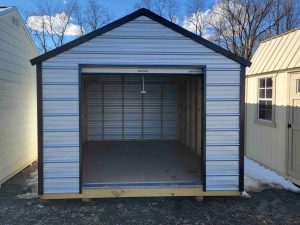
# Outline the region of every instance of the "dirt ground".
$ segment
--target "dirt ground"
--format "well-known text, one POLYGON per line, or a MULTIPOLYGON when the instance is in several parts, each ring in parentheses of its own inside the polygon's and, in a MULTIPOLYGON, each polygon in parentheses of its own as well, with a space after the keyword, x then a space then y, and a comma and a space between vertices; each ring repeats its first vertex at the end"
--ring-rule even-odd
POLYGON ((41 200, 25 193, 30 193, 32 187, 28 185, 28 181, 36 169, 36 163, 32 167, 28 167, 16 176, 4 184, 0 190, 0 225, 21 224, 55 224, 59 225, 66 224, 112 224, 116 225, 129 224, 239 224, 300 224, 300 194, 277 189, 267 190, 257 193, 251 193, 252 199, 246 199, 238 197, 207 197, 201 202, 197 202, 194 198, 190 197, 158 198, 142 198, 96 199, 86 203, 79 200, 41 200))

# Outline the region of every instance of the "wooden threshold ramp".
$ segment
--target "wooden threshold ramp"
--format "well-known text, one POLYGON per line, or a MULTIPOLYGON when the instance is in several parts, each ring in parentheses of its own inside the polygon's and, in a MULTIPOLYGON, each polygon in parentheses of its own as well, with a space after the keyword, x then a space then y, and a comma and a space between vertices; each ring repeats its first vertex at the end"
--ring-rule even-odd
POLYGON ((39 197, 43 199, 74 199, 83 198, 81 199, 90 198, 109 198, 132 197, 164 197, 187 196, 240 196, 242 192, 236 191, 214 191, 204 192, 202 188, 150 188, 144 189, 135 188, 131 189, 101 189, 87 190, 83 190, 81 194, 45 194, 39 197))

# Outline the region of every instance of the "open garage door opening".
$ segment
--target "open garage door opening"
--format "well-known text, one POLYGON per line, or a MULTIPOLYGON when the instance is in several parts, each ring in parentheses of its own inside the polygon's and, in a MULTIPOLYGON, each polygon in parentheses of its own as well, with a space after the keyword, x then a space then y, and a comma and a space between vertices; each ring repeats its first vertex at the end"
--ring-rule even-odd
POLYGON ((82 147, 82 189, 91 189, 135 186, 142 187, 168 187, 172 186, 195 187, 201 187, 202 175, 202 132, 203 86, 201 74, 143 74, 113 74, 82 73, 81 89, 82 147))

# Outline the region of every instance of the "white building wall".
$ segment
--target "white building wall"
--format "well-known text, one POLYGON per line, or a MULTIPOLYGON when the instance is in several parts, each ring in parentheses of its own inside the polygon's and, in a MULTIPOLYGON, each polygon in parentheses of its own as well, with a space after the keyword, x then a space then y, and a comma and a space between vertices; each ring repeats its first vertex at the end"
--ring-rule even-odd
POLYGON ((136 19, 102 35, 47 60, 42 63, 44 140, 44 193, 78 193, 79 189, 79 107, 78 102, 79 98, 78 77, 78 64, 135 65, 206 65, 207 87, 206 117, 207 121, 207 141, 206 150, 207 162, 206 166, 207 170, 207 190, 238 190, 239 172, 238 168, 239 154, 239 92, 240 64, 206 47, 199 44, 144 16, 136 19), (234 124, 213 122, 223 120, 231 119, 234 124), (55 166, 58 161, 60 166, 55 166))
POLYGON ((0 185, 12 176, 21 170, 30 163, 36 159, 37 155, 37 129, 36 106, 36 83, 35 74, 36 76, 35 66, 31 66, 29 59, 37 56, 38 54, 23 26, 22 20, 17 12, 14 8, 9 8, 2 11, 0 17, 0 128, 0 185), (13 20, 20 23, 13 23, 13 20))

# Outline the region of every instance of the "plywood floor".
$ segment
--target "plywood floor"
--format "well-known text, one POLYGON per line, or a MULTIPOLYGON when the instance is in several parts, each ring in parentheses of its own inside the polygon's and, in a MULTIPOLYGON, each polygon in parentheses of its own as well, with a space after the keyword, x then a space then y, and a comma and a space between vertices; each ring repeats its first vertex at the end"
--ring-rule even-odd
POLYGON ((193 152, 185 146, 175 141, 101 141, 97 142, 89 142, 84 145, 83 152, 83 184, 100 183, 159 183, 179 183, 184 182, 200 184, 201 177, 200 166, 201 161, 200 156, 193 152))

